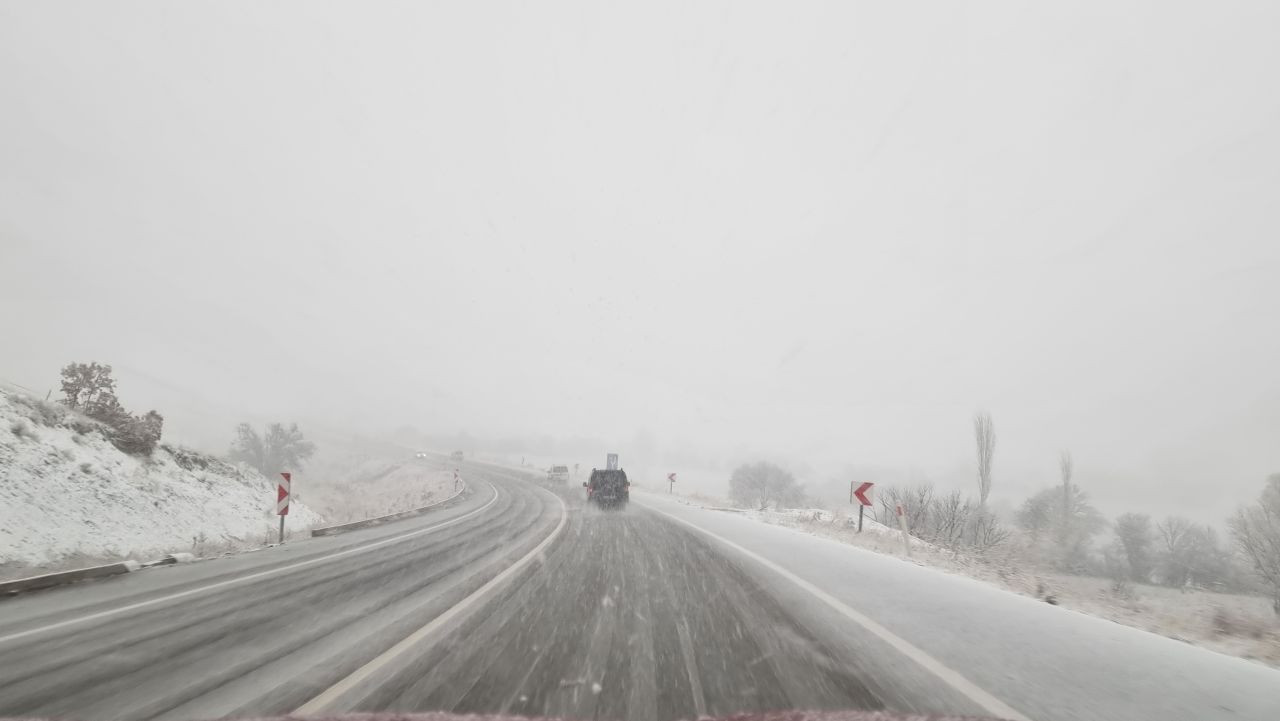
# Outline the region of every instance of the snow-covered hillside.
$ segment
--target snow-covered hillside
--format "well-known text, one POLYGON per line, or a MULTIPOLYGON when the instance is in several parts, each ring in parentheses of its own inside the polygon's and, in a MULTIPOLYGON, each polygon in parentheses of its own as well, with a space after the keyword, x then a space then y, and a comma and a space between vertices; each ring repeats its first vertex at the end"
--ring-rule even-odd
MULTIPOLYGON (((274 541, 277 525, 274 483, 253 470, 241 469, 206 455, 162 445, 148 458, 125 455, 105 440, 93 422, 57 406, 0 389, 0 570, 26 566, 58 566, 81 559, 92 560, 184 551, 222 543, 274 541)), ((295 532, 321 523, 320 515, 295 502, 288 517, 287 528, 295 532)))

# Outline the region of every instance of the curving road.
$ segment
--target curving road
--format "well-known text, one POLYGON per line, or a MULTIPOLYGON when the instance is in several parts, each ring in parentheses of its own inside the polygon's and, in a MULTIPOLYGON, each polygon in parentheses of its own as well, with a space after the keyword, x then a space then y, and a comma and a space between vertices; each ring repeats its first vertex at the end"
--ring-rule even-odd
POLYGON ((750 576, 705 540, 633 504, 627 512, 602 512, 583 504, 576 493, 554 493, 506 472, 471 466, 468 496, 414 520, 188 566, 158 568, 111 580, 21 597, 0 605, 0 714, 93 719, 186 719, 238 715, 378 709, 484 711, 657 721, 754 708, 881 708, 881 700, 857 676, 858 663, 791 616, 750 576), (551 542, 527 565, 392 662, 380 661, 396 644, 466 599, 548 538, 551 542), (330 690, 361 669, 373 674, 337 694, 330 690))
POLYGON ((492 474, 475 473, 466 496, 412 520, 191 565, 155 568, 117 578, 0 601, 0 714, 106 719, 191 718, 292 710, 464 598, 547 536, 564 514, 561 500, 531 485, 492 474))
POLYGON ((0 601, 0 715, 103 719, 188 719, 294 713, 302 715, 360 710, 491 712, 635 721, 660 721, 754 710, 881 708, 1062 720, 1084 718, 1277 718, 1280 673, 1143 634, 953 578, 940 594, 919 592, 939 574, 888 558, 876 557, 728 515, 691 509, 652 495, 623 512, 602 512, 583 505, 577 492, 552 492, 511 471, 468 463, 469 493, 418 518, 213 561, 164 568, 0 601), (1162 672, 1117 674, 1147 643, 1156 643, 1162 672), (1045 647, 1056 631, 1088 643, 1083 654, 1064 645, 1045 647), (1090 667, 1075 679, 1054 674, 1074 665, 1090 667))

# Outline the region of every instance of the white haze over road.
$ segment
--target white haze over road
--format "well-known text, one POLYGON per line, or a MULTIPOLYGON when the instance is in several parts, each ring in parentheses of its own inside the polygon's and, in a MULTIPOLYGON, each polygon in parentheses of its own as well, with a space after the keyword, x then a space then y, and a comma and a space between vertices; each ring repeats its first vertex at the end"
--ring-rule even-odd
POLYGON ((591 437, 620 451, 690 449, 722 461, 770 457, 808 466, 819 481, 852 466, 971 487, 971 413, 989 408, 999 431, 993 497, 1015 501, 1055 479, 1059 449, 1075 452, 1078 480, 1106 510, 1191 511, 1214 523, 1280 468, 1280 94, 1280 5, 1268 2, 1182 3, 648 3, 623 9, 592 3, 2 3, 0 13, 0 378, 44 392, 70 360, 114 363, 126 406, 165 412, 169 437, 222 451, 237 420, 280 418, 374 434, 400 426, 477 436, 591 437))

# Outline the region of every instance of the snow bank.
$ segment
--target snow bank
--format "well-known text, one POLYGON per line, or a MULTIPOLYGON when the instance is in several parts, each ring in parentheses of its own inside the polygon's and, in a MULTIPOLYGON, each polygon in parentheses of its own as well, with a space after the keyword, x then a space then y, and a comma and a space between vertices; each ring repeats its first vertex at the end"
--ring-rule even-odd
MULTIPOLYGON (((996 549, 988 558, 969 557, 911 536, 912 562, 985 582, 999 588, 1038 599, 1052 598, 1055 604, 1132 627, 1280 668, 1280 626, 1273 617, 1268 599, 1257 596, 1174 589, 1135 583, 1118 590, 1109 579, 1068 575, 1020 566, 1015 548, 996 549)), ((886 555, 902 556, 901 531, 866 518, 863 533, 856 533, 857 512, 835 512, 819 509, 771 509, 763 510, 737 510, 733 515, 858 547, 886 555)), ((664 492, 656 497, 707 510, 724 510, 725 501, 703 496, 666 496, 664 492)))
MULTIPOLYGON (((107 442, 92 421, 59 407, 0 389, 0 566, 59 566, 78 559, 111 558, 198 549, 208 544, 274 541, 278 520, 274 514, 275 484, 254 470, 245 470, 202 454, 162 445, 149 458, 126 455, 107 442)), ((321 523, 321 517, 302 504, 294 503, 287 524, 290 531, 299 531, 321 523)))
MULTIPOLYGON (((802 530, 813 534, 816 524, 826 524, 823 535, 833 535, 833 532, 845 536, 857 530, 857 512, 848 515, 820 509, 767 509, 743 511, 743 515, 758 521, 802 530)), ((901 530, 873 520, 868 513, 863 522, 863 533, 885 539, 896 544, 900 549, 902 540, 901 530)), ((940 547, 914 536, 907 536, 912 548, 942 551, 940 547)))
POLYGON ((322 513, 328 523, 343 523, 371 518, 422 507, 451 496, 454 489, 454 472, 439 461, 415 458, 407 454, 398 457, 386 450, 368 451, 351 447, 338 446, 322 453, 308 465, 300 483, 295 479, 295 489, 308 504, 322 513))

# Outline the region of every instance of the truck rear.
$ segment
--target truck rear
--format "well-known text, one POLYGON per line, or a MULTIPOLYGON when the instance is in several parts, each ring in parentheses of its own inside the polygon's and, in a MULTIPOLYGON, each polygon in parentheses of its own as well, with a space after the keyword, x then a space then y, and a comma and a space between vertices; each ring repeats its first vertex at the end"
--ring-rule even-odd
POLYGON ((588 502, 592 503, 601 508, 613 508, 624 509, 629 500, 630 483, 624 471, 620 469, 593 469, 589 480, 583 483, 588 493, 588 502))

